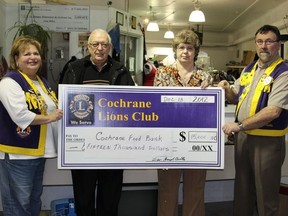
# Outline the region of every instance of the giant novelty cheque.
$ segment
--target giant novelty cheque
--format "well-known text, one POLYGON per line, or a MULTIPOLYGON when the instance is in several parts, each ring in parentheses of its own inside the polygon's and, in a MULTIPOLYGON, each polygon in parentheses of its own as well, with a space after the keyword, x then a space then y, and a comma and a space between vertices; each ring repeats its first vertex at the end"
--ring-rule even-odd
POLYGON ((83 85, 67 85, 61 84, 59 88, 59 108, 65 112, 63 118, 59 123, 59 144, 58 169, 113 169, 117 168, 132 169, 184 168, 224 169, 224 141, 225 137, 221 129, 224 119, 224 93, 221 88, 213 87, 207 89, 182 87, 99 86, 83 85))

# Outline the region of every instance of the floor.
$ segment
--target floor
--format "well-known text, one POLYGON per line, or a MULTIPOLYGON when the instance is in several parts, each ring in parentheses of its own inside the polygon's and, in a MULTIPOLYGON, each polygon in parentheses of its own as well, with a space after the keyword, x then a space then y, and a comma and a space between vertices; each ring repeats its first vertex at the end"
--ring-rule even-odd
MULTIPOLYGON (((205 204, 206 208, 206 216, 231 216, 233 215, 232 210, 232 202, 220 202, 218 203, 207 203, 205 204)), ((49 211, 45 211, 41 212, 40 216, 51 216, 51 212, 49 211)), ((147 213, 146 211, 145 216, 156 216, 156 212, 152 213, 147 213)), ((123 213, 118 216, 126 216, 131 215, 128 213, 123 213)), ((181 216, 181 206, 179 206, 179 216, 181 216)), ((138 215, 133 215, 136 216, 144 215, 143 212, 138 215)), ((0 216, 3 216, 3 214, 4 213, 0 212, 0 216)), ((60 215, 63 216, 67 216, 65 215, 60 215)))
POLYGON ((231 201, 227 202, 211 203, 207 203, 205 204, 206 210, 206 216, 232 216, 233 214, 233 202, 231 201))

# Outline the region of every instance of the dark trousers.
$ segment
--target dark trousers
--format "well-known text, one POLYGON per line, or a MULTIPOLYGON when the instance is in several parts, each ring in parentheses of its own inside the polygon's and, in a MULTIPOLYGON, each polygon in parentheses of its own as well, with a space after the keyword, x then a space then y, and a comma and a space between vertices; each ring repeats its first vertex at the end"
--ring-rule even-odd
POLYGON ((122 190, 123 174, 123 170, 71 170, 72 176, 75 205, 77 216, 118 216, 118 206, 120 199, 122 190), (96 214, 95 213, 95 195, 96 185, 97 189, 96 214))
POLYGON ((281 169, 285 156, 285 136, 281 137, 270 137, 249 135, 243 132, 239 132, 236 136, 235 151, 235 164, 236 174, 234 188, 234 216, 253 216, 255 207, 256 205, 259 216, 278 216, 279 191, 281 176, 281 169))

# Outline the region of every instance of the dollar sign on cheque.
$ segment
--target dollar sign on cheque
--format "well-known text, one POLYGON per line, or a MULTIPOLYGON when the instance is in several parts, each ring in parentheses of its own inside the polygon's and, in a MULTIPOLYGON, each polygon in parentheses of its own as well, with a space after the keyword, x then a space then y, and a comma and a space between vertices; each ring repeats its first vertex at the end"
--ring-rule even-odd
POLYGON ((186 135, 185 137, 186 133, 187 132, 182 131, 179 133, 180 137, 179 141, 184 142, 186 139, 186 135))

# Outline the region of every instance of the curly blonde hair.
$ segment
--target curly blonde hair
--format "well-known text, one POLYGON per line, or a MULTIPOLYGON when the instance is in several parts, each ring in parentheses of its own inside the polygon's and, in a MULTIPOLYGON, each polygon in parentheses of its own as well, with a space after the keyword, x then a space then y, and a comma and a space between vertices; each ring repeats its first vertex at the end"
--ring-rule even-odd
POLYGON ((189 29, 185 29, 177 33, 177 34, 173 40, 172 45, 173 51, 176 52, 177 48, 181 43, 188 44, 192 45, 195 49, 195 53, 194 60, 195 62, 197 59, 200 48, 200 40, 197 34, 193 31, 189 29))

